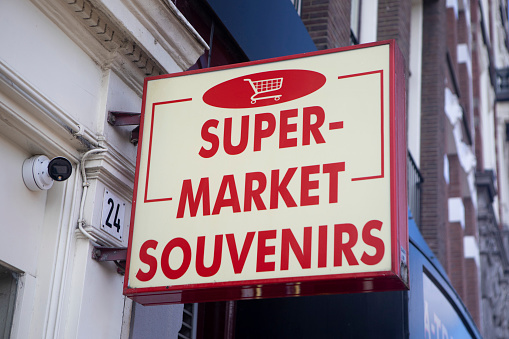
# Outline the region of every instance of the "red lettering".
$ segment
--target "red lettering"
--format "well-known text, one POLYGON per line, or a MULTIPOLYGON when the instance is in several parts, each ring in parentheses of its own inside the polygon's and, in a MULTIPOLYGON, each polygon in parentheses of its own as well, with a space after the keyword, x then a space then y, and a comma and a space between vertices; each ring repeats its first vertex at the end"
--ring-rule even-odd
POLYGON ((203 215, 210 215, 210 206, 209 183, 209 178, 201 178, 199 186, 195 197, 194 198, 191 180, 187 179, 183 181, 181 193, 178 208, 177 214, 177 218, 183 218, 185 210, 186 200, 189 204, 189 208, 191 217, 195 217, 201 200, 203 199, 203 215))
POLYGON ((257 257, 256 272, 260 272, 275 271, 275 262, 266 262, 265 260, 267 255, 275 255, 275 246, 267 246, 266 241, 269 239, 276 239, 276 230, 267 230, 265 231, 259 231, 258 236, 257 257))
POLYGON ((240 139, 239 144, 235 146, 232 145, 232 118, 225 118, 224 137, 224 148, 226 153, 230 155, 234 155, 242 153, 246 149, 248 141, 249 129, 249 115, 245 115, 247 116, 242 116, 241 128, 240 139))
POLYGON ((236 275, 242 272, 245 263, 252 243, 256 232, 248 232, 241 250, 240 256, 239 257, 234 235, 235 234, 226 234, 226 238, 230 252, 233 268, 236 275))
POLYGON ((288 207, 296 207, 297 205, 295 201, 290 193, 287 188, 290 181, 298 168, 294 167, 288 169, 280 184, 279 181, 279 170, 272 170, 271 175, 271 181, 270 204, 270 209, 278 209, 278 199, 280 194, 288 207))
POLYGON ((217 128, 220 121, 213 119, 210 120, 206 121, 202 127, 201 132, 202 139, 211 143, 211 148, 207 150, 202 146, 199 152, 199 155, 204 158, 209 158, 215 155, 218 150, 219 146, 219 139, 216 135, 209 132, 210 127, 217 128))
MULTIPOLYGON (((224 266, 226 262, 222 260, 223 247, 228 246, 229 254, 234 274, 242 274, 252 249, 256 233, 258 237, 256 248, 252 250, 258 252, 250 257, 256 261, 255 267, 248 266, 247 270, 258 272, 274 272, 277 265, 280 271, 288 271, 290 267, 290 257, 292 256, 293 269, 308 269, 312 268, 312 257, 317 254, 317 261, 313 265, 318 268, 326 268, 329 261, 329 252, 328 225, 321 225, 314 229, 318 238, 313 243, 313 227, 309 226, 302 228, 302 238, 297 239, 294 228, 282 228, 279 239, 279 230, 271 230, 251 231, 246 233, 244 239, 234 233, 224 234, 216 234, 212 243, 212 236, 199 236, 196 240, 196 254, 192 252, 188 240, 181 238, 174 238, 167 243, 162 252, 160 266, 165 277, 172 280, 184 277, 194 259, 195 272, 198 276, 206 278, 216 276, 221 269, 225 272, 230 272, 229 268, 224 266), (205 250, 207 240, 212 249, 205 250), (278 249, 280 256, 274 257, 278 249), (223 244, 224 237, 227 245, 223 244), (173 253, 176 248, 178 253, 173 253)), ((360 230, 353 224, 348 223, 334 225, 332 258, 334 267, 360 265, 353 250, 359 239, 360 230)), ((359 254, 361 263, 365 265, 378 265, 384 257, 385 251, 385 245, 382 239, 377 234, 382 230, 383 222, 379 220, 369 220, 362 229, 362 247, 368 249, 359 254), (368 247, 374 248, 369 251, 368 247)), ((158 245, 157 240, 146 240, 142 245, 139 252, 139 260, 149 268, 144 271, 139 267, 135 277, 140 281, 144 282, 152 280, 158 271, 158 259, 153 255, 158 245)))
POLYGON ((319 189, 319 180, 310 180, 310 175, 315 174, 320 172, 320 165, 313 165, 311 166, 303 166, 301 169, 301 197, 300 206, 319 205, 319 195, 310 196, 308 192, 312 189, 319 189))
POLYGON ((232 208, 234 213, 240 212, 240 205, 239 201, 236 187, 234 177, 233 175, 225 175, 222 180, 218 194, 213 210, 212 215, 216 215, 220 213, 221 208, 229 206, 233 207, 232 208), (225 194, 228 187, 229 188, 230 198, 228 199, 225 198, 225 194))
MULTIPOLYGON (((266 205, 262 196, 267 187, 267 176, 262 172, 249 172, 245 174, 243 210, 242 211, 236 184, 236 179, 233 174, 223 176, 212 210, 212 215, 219 215, 223 207, 231 207, 234 213, 251 211, 253 207, 253 201, 257 210, 267 210, 267 204, 270 209, 277 209, 279 205, 279 198, 282 198, 287 207, 298 207, 297 203, 289 189, 290 183, 299 167, 292 167, 287 169, 280 182, 280 169, 271 170, 270 187, 270 193, 267 193, 269 201, 266 205)), ((304 166, 300 168, 301 172, 300 183, 300 206, 318 205, 321 201, 318 192, 312 196, 311 191, 320 189, 320 178, 312 180, 311 175, 320 174, 320 166, 323 166, 322 172, 329 176, 329 203, 338 203, 338 181, 339 173, 345 170, 345 162, 338 162, 328 164, 304 166)), ((189 212, 191 217, 196 217, 201 203, 204 216, 210 215, 211 205, 210 197, 209 178, 201 178, 196 194, 193 191, 191 178, 183 181, 177 213, 177 218, 183 218, 186 210, 186 205, 189 205, 189 212)))
POLYGON ((326 143, 319 129, 323 124, 325 120, 325 112, 321 107, 317 106, 313 106, 311 107, 307 107, 303 109, 303 132, 302 136, 303 138, 302 145, 310 145, 311 135, 312 134, 314 139, 317 144, 326 143), (311 117, 312 115, 316 116, 316 121, 313 123, 311 123, 311 117))
POLYGON ((298 109, 291 109, 289 110, 284 110, 280 112, 280 131, 279 144, 279 148, 284 148, 293 147, 297 146, 297 138, 288 138, 288 133, 297 131, 297 123, 290 124, 288 121, 290 119, 298 116, 298 109))
POLYGON ((165 276, 169 279, 177 279, 183 276, 189 267, 191 260, 191 249, 189 243, 185 239, 181 238, 174 238, 166 245, 162 253, 161 260, 161 268, 165 276), (169 264, 169 257, 172 250, 177 247, 181 248, 183 255, 183 260, 181 266, 177 269, 172 269, 169 264))
POLYGON ((261 197, 261 193, 265 190, 267 182, 265 175, 261 172, 253 172, 249 173, 246 173, 245 188, 244 207, 244 211, 251 211, 251 200, 255 203, 257 210, 266 210, 266 207, 261 197), (256 189, 253 189, 253 182, 258 181, 258 185, 256 189))
POLYGON ((361 261, 367 265, 374 265, 379 263, 382 259, 384 255, 384 249, 385 251, 384 242, 379 238, 371 235, 371 230, 375 229, 380 231, 382 227, 382 222, 378 220, 372 220, 367 222, 363 229, 362 234, 362 238, 365 244, 375 248, 375 255, 368 255, 365 251, 361 257, 361 261))
POLYGON ((356 243, 358 238, 358 233, 356 227, 353 224, 347 223, 343 224, 335 224, 334 235, 334 266, 342 266, 343 252, 347 261, 350 266, 358 265, 357 259, 355 257, 353 253, 352 248, 356 243), (344 232, 348 234, 348 240, 345 244, 343 241, 343 236, 344 232))
POLYGON ((266 138, 271 136, 275 130, 276 120, 273 114, 268 113, 255 114, 254 135, 254 151, 261 151, 261 142, 262 138, 266 138), (264 121, 267 125, 267 128, 263 128, 264 121))
POLYGON ((328 226, 327 225, 323 225, 319 227, 318 250, 318 266, 319 268, 328 266, 327 265, 327 241, 328 229, 327 231, 328 226))
MULTIPOLYGON (((311 138, 317 144, 326 143, 320 129, 325 123, 325 113, 322 107, 316 106, 302 108, 302 146, 311 145, 311 138)), ((240 128, 240 137, 237 145, 233 145, 233 117, 226 117, 224 121, 223 140, 223 147, 226 154, 231 155, 237 155, 243 153, 248 147, 250 130, 249 125, 251 115, 242 116, 240 128)), ((296 108, 280 111, 279 116, 279 148, 297 147, 299 134, 290 137, 291 133, 297 133, 301 124, 296 121, 291 120, 299 117, 299 109, 296 108)), ((262 140, 270 137, 274 134, 276 127, 276 118, 274 114, 270 113, 259 113, 254 115, 253 142, 253 152, 261 151, 262 140)), ((201 136, 204 141, 211 144, 210 148, 201 147, 199 151, 199 155, 204 158, 209 158, 217 154, 221 142, 219 138, 211 129, 218 129, 219 121, 215 119, 209 119, 202 125, 201 136)))
POLYGON ((154 257, 148 254, 148 249, 154 249, 154 251, 159 243, 155 240, 147 240, 141 245, 139 256, 141 261, 146 264, 149 265, 149 269, 146 273, 139 269, 136 275, 137 279, 143 282, 151 280, 154 276, 157 270, 157 259, 154 257))
POLYGON ((311 266, 311 245, 312 227, 304 227, 303 244, 303 248, 301 248, 291 230, 292 229, 283 229, 282 232, 281 262, 281 270, 289 270, 289 251, 291 246, 293 252, 299 263, 303 269, 309 269, 311 266))
POLYGON ((323 173, 329 173, 329 203, 338 203, 338 172, 345 171, 345 162, 338 162, 336 163, 323 164, 323 173))
POLYGON ((198 237, 197 242, 196 267, 197 274, 203 277, 209 277, 216 274, 221 266, 222 248, 222 243, 223 235, 216 235, 215 237, 214 252, 213 261, 210 267, 205 267, 204 262, 204 254, 205 240, 205 236, 198 237))

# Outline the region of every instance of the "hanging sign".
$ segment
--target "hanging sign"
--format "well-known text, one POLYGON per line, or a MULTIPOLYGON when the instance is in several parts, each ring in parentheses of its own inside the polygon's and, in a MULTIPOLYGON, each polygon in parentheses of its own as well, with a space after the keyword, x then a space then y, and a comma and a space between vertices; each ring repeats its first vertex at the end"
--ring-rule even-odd
POLYGON ((145 82, 126 275, 124 293, 142 304, 175 303, 404 289, 408 287, 407 267, 408 239, 407 233, 405 103, 403 60, 394 40, 211 69, 147 78, 145 82))

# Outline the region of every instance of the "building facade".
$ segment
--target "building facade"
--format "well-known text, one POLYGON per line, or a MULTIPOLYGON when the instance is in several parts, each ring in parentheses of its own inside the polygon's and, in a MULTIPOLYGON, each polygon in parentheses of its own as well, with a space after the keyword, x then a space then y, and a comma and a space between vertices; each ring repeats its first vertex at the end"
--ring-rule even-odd
POLYGON ((0 3, 0 123, 0 153, 3 157, 0 199, 0 338, 195 338, 302 337, 313 335, 335 337, 339 332, 348 337, 369 337, 378 332, 400 338, 469 337, 508 338, 509 218, 509 46, 507 4, 500 0, 291 0, 245 2, 226 0, 175 1, 167 0, 7 0, 0 3), (134 179, 139 119, 144 77, 372 42, 395 39, 405 59, 408 161, 408 191, 411 249, 409 254, 411 282, 409 291, 279 299, 235 301, 143 307, 122 295, 124 251, 127 244, 134 179), (38 178, 48 177, 27 167, 39 155, 68 158, 73 170, 68 180, 41 184, 38 178), (442 311, 454 313, 457 324, 446 323, 442 311), (438 293, 444 297, 435 305, 430 298, 438 293))
MULTIPOLYGON (((140 112, 144 76, 187 70, 209 47, 171 2, 159 1, 59 1, 6 1, 1 3, 2 29, 0 40, 4 46, 0 57, 1 117, 0 147, 5 166, 2 171, 1 213, 4 217, 0 227, 1 305, 0 338, 129 338, 132 309, 131 302, 122 295, 123 277, 118 273, 114 262, 100 263, 92 259, 94 243, 110 247, 126 247, 136 154, 136 145, 130 141, 132 128, 111 126, 107 121, 108 111, 140 112), (51 159, 59 156, 67 158, 72 165, 72 174, 66 181, 54 183, 51 189, 27 190, 22 173, 23 162, 35 155, 44 155, 51 159), (102 222, 104 201, 108 215, 108 205, 114 209, 108 225, 102 222)), ((182 306, 177 311, 161 310, 181 328, 182 306)))

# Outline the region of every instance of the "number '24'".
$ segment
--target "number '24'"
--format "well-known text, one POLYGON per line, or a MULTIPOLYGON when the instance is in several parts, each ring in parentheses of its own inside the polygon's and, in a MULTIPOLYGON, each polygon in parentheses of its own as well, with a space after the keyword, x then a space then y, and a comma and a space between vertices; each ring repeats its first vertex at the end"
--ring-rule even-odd
POLYGON ((120 220, 118 217, 119 210, 120 204, 116 204, 116 210, 115 208, 115 204, 113 198, 109 198, 107 202, 110 207, 108 215, 105 222, 107 226, 111 228, 115 227, 117 230, 117 232, 120 232, 121 225, 120 224, 120 220), (113 225, 111 224, 110 219, 112 215, 114 208, 115 210, 115 215, 113 219, 113 225))

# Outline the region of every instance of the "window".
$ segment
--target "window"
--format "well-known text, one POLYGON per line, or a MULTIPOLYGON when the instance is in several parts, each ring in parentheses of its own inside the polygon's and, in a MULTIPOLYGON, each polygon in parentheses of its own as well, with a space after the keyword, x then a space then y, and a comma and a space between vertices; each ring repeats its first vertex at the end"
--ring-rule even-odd
POLYGON ((18 274, 0 265, 0 338, 9 338, 11 330, 14 311, 16 296, 18 278, 18 274))
POLYGON ((352 0, 351 3, 350 26, 350 36, 351 44, 354 45, 359 44, 360 40, 360 25, 361 5, 361 1, 363 0, 352 0))

